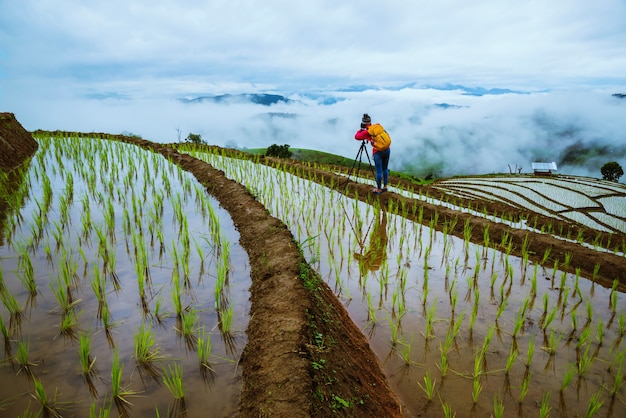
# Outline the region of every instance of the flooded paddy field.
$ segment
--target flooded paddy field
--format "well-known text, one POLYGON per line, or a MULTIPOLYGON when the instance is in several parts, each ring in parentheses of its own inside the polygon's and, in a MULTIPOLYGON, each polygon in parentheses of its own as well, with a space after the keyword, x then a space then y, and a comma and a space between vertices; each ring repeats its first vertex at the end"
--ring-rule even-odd
MULTIPOLYGON (((237 160, 209 153, 194 153, 242 184, 265 205, 270 213, 285 222, 302 246, 309 262, 320 272, 366 335, 382 363, 392 386, 404 404, 406 415, 451 416, 573 416, 579 415, 620 416, 625 412, 623 379, 624 345, 622 341, 626 325, 626 299, 616 280, 611 287, 598 284, 593 277, 584 277, 578 272, 568 272, 570 266, 553 262, 549 251, 533 263, 523 249, 520 257, 511 255, 509 243, 504 238, 499 250, 446 234, 453 224, 436 230, 437 216, 417 222, 408 221, 403 213, 411 212, 419 216, 420 205, 417 200, 412 207, 381 206, 374 198, 368 204, 335 192, 332 184, 320 185, 318 179, 308 179, 249 161, 237 160)), ((488 229, 480 232, 485 242, 490 240, 488 229)), ((470 236, 472 226, 468 223, 464 227, 470 236)))
POLYGON ((228 215, 192 177, 159 155, 119 142, 75 136, 37 137, 40 147, 29 166, 22 185, 3 198, 10 202, 6 217, 1 220, 3 240, 0 247, 0 313, 4 352, 0 375, 0 411, 7 416, 21 416, 40 412, 65 416, 104 416, 100 415, 165 416, 171 413, 205 417, 208 410, 215 416, 230 416, 238 410, 242 376, 236 365, 246 342, 245 331, 248 321, 250 276, 247 255, 238 244, 238 235, 228 215))

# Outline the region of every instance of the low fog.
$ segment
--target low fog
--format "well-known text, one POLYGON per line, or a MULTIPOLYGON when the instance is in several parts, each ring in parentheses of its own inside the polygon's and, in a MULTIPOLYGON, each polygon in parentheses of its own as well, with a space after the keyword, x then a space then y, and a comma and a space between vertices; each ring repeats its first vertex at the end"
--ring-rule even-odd
MULTIPOLYGON (((437 177, 471 174, 506 173, 510 171, 531 172, 531 161, 556 162, 560 173, 601 177, 600 166, 609 161, 617 161, 626 168, 626 100, 611 95, 619 92, 537 92, 525 94, 516 93, 473 96, 458 90, 446 90, 407 88, 396 90, 367 90, 355 92, 318 92, 314 94, 282 94, 290 101, 267 105, 240 102, 215 104, 211 100, 186 103, 175 97, 155 99, 138 99, 122 97, 57 98, 52 102, 26 102, 11 110, 27 130, 41 129, 134 134, 156 142, 178 142, 191 133, 200 134, 206 143, 235 148, 254 148, 288 144, 293 148, 314 149, 355 158, 360 144, 353 139, 363 113, 368 112, 374 121, 384 125, 393 139, 390 169, 407 170, 421 177, 431 175, 437 177)), ((193 94, 185 98, 193 98, 211 95, 193 94)))

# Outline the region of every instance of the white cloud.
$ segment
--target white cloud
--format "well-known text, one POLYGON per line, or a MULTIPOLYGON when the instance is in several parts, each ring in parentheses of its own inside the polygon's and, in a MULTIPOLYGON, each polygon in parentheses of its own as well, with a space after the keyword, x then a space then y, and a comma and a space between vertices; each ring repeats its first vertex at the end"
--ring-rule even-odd
POLYGON ((307 2, 234 0, 114 0, 101 2, 34 0, 0 2, 0 111, 12 111, 28 129, 62 129, 87 131, 132 132, 157 141, 174 140, 177 125, 184 133, 195 132, 218 144, 236 143, 240 146, 266 146, 276 142, 339 153, 351 158, 359 146, 351 139, 364 110, 386 125, 394 137, 393 162, 415 163, 423 154, 447 156, 444 172, 503 171, 510 162, 528 166, 530 156, 552 148, 560 152, 577 141, 623 145, 623 105, 610 100, 610 93, 626 92, 626 4, 620 0, 572 0, 505 2, 498 0, 461 1, 351 0, 342 2, 321 0, 307 2), (294 96, 314 92, 340 95, 345 100, 326 107, 307 101, 268 108, 251 105, 183 105, 174 99, 188 96, 248 92, 272 92, 294 96), (454 92, 429 89, 380 90, 334 93, 350 85, 399 86, 414 82, 420 85, 455 84, 553 93, 473 97, 454 92), (268 117, 267 112, 295 113, 296 119, 268 117), (462 107, 443 109, 432 105, 445 102, 462 107))
POLYGON ((178 79, 190 77, 205 83, 236 82, 268 83, 277 86, 312 86, 321 81, 336 86, 346 82, 384 83, 423 80, 451 81, 490 86, 520 86, 541 88, 602 81, 623 82, 626 65, 625 4, 618 0, 605 0, 594 3, 582 0, 504 2, 496 0, 465 2, 458 0, 432 1, 334 1, 294 2, 287 0, 269 0, 261 4, 252 0, 214 1, 186 0, 81 2, 75 1, 25 0, 21 2, 3 2, 0 6, 0 43, 7 56, 2 64, 11 79, 24 77, 53 78, 76 84, 109 85, 114 81, 123 87, 128 80, 175 84, 178 79))

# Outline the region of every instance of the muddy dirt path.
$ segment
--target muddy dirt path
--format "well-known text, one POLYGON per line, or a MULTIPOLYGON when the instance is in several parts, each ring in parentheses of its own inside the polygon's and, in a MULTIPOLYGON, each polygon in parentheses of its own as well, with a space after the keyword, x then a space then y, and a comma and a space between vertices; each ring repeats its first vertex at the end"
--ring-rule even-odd
POLYGON ((251 265, 251 297, 250 319, 247 331, 248 342, 241 359, 243 382, 240 411, 242 416, 251 417, 363 416, 396 417, 402 416, 401 407, 397 398, 390 388, 377 358, 369 346, 368 341, 351 319, 332 291, 306 263, 291 233, 282 222, 268 215, 266 209, 241 185, 226 178, 222 172, 191 156, 179 153, 171 147, 135 139, 125 139, 137 145, 154 150, 196 177, 230 214, 239 233, 242 246, 248 251, 251 265))

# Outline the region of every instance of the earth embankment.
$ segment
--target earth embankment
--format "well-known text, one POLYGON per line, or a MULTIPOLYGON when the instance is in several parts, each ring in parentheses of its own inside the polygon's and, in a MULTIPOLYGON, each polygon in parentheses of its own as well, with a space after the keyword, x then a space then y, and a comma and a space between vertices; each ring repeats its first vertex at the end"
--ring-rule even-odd
POLYGON ((21 165, 36 152, 38 145, 29 132, 25 130, 12 113, 0 113, 0 170, 7 172, 11 172, 21 165))

